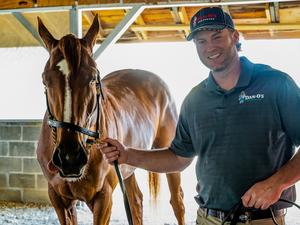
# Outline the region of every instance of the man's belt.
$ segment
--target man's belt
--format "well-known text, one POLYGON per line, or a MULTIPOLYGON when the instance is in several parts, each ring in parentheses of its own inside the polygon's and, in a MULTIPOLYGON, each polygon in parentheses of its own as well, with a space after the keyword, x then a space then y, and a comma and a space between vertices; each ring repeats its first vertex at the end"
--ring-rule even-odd
MULTIPOLYGON (((239 218, 241 222, 246 221, 244 222, 251 220, 258 220, 263 219, 272 218, 272 215, 270 210, 254 210, 252 211, 247 211, 239 215, 239 218)), ((212 216, 218 218, 223 221, 227 216, 229 212, 226 212, 218 210, 205 208, 201 208, 205 213, 207 215, 212 216)), ((282 209, 280 210, 273 210, 274 216, 275 217, 281 216, 284 215, 284 210, 282 209)), ((229 217, 228 219, 230 222, 231 217, 229 217)))

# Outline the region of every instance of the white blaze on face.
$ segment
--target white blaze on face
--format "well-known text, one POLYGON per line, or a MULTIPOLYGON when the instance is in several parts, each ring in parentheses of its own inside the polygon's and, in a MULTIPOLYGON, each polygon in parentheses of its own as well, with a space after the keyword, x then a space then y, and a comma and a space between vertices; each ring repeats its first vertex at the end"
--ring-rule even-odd
POLYGON ((69 71, 67 63, 65 59, 63 59, 56 65, 60 68, 59 69, 65 77, 65 86, 64 105, 64 114, 63 121, 66 122, 71 122, 72 112, 72 99, 71 90, 69 82, 70 71, 69 71))

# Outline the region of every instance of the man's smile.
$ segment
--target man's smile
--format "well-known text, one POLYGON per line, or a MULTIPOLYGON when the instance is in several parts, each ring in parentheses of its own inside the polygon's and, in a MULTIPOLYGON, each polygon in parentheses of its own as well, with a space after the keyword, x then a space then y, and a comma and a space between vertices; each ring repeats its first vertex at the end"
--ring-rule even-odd
POLYGON ((214 54, 210 56, 208 56, 208 60, 209 58, 210 60, 218 58, 221 54, 222 53, 218 53, 214 54))

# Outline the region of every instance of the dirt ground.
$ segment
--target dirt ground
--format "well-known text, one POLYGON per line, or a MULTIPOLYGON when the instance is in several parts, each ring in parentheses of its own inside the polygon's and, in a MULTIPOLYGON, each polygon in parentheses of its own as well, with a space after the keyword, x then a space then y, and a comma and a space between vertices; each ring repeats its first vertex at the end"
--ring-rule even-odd
MULTIPOLYGON (((45 224, 50 225, 59 225, 56 215, 52 207, 50 206, 39 204, 25 204, 9 202, 0 202, 0 225, 41 225, 45 224)), ((92 216, 89 210, 82 206, 77 207, 78 217, 78 225, 92 225, 92 216)), ((300 225, 300 212, 297 208, 292 208, 287 215, 287 225, 300 225)), ((127 225, 127 221, 123 219, 114 218, 112 217, 110 225, 127 225)), ((163 221, 161 225, 175 225, 175 223, 165 223, 163 221)), ((196 223, 190 222, 186 225, 193 225, 196 223)))
MULTIPOLYGON (((0 202, 0 225, 55 225, 59 225, 59 223, 55 212, 51 206, 39 204, 33 204, 31 203, 25 204, 9 202, 0 202)), ((78 221, 80 225, 92 225, 92 218, 91 214, 87 208, 81 207, 77 208, 78 217, 78 221)), ((123 221, 113 220, 110 225, 124 225, 127 224, 123 221)))

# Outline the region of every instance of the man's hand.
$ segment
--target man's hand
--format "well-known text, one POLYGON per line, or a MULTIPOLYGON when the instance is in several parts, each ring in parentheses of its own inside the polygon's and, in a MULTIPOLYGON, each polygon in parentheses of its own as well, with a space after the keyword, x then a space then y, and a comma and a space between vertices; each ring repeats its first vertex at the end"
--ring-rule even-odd
POLYGON ((283 190, 278 184, 275 184, 268 179, 257 183, 250 188, 242 197, 243 206, 251 208, 253 207, 255 208, 264 210, 267 209, 272 205, 278 201, 280 197, 283 190))
POLYGON ((101 140, 101 142, 96 144, 96 147, 100 149, 100 150, 103 154, 104 159, 110 164, 114 164, 112 163, 117 159, 119 164, 122 164, 127 162, 128 156, 127 148, 118 141, 114 139, 107 138, 103 140, 101 140))

